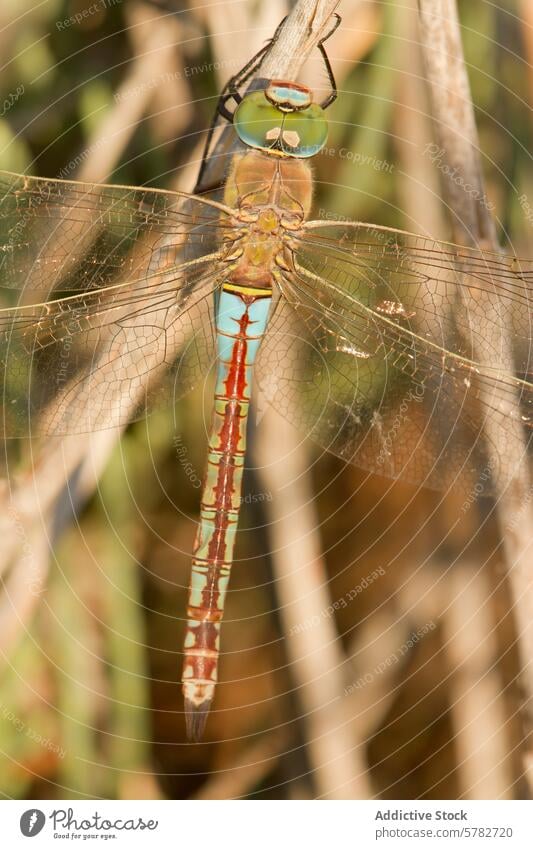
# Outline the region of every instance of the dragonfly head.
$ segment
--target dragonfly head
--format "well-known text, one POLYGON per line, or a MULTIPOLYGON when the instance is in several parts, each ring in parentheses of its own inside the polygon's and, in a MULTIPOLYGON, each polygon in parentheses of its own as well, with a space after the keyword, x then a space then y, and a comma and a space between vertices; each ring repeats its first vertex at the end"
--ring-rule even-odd
POLYGON ((327 139, 328 127, 324 111, 318 104, 313 103, 311 91, 304 86, 290 82, 272 80, 266 89, 246 94, 234 113, 233 122, 238 136, 247 146, 275 154, 299 158, 307 158, 315 155, 324 145, 327 139))

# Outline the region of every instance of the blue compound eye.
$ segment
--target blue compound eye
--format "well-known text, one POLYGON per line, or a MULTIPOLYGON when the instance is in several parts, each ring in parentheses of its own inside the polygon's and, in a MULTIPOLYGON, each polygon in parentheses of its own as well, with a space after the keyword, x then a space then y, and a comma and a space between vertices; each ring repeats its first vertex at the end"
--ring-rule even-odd
POLYGON ((280 110, 268 101, 263 90, 247 94, 237 108, 233 117, 233 124, 240 139, 249 146, 264 149, 273 147, 276 128, 281 127, 284 117, 280 110))
POLYGON ((315 103, 299 111, 287 113, 283 124, 282 145, 284 152, 294 156, 304 158, 313 156, 325 145, 328 134, 328 123, 321 107, 315 103))
POLYGON ((245 96, 235 111, 233 122, 239 138, 247 145, 251 147, 295 157, 305 158, 315 155, 323 146, 327 139, 328 127, 324 112, 321 107, 310 102, 310 93, 306 90, 278 84, 264 91, 254 92, 245 96), (301 105, 297 108, 287 108, 290 97, 301 105), (279 105, 274 105, 271 98, 273 91, 280 99, 279 105))

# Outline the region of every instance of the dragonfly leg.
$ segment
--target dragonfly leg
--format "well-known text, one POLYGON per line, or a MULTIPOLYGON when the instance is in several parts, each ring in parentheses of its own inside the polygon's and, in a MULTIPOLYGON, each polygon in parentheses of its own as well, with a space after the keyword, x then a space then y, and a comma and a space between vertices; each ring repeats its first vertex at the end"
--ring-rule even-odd
POLYGON ((333 34, 341 23, 341 17, 335 12, 333 16, 335 20, 333 25, 326 35, 317 43, 317 47, 322 56, 328 77, 331 87, 331 92, 320 105, 324 110, 335 101, 338 95, 336 82, 329 58, 325 49, 324 44, 333 34))
POLYGON ((188 737, 196 741, 201 738, 215 691, 218 663, 220 630, 231 567, 241 501, 241 488, 246 446, 246 426, 249 408, 253 362, 266 326, 272 293, 251 296, 246 289, 241 295, 233 284, 231 292, 222 288, 217 312, 218 374, 205 480, 201 503, 200 523, 194 546, 184 651, 183 686, 188 737))
POLYGON ((258 69, 264 56, 268 51, 277 41, 283 26, 288 17, 286 15, 277 27, 272 38, 250 59, 238 73, 229 79, 224 88, 218 102, 217 111, 231 123, 233 119, 233 113, 229 112, 226 107, 227 101, 233 97, 238 104, 242 99, 239 90, 255 73, 258 69))
MULTIPOLYGON (((245 65, 241 70, 227 81, 219 97, 215 111, 208 133, 203 153, 195 191, 201 186, 206 168, 213 136, 217 123, 217 119, 219 115, 231 124, 233 120, 233 113, 227 108, 227 104, 232 98, 238 106, 242 99, 239 89, 256 73, 264 56, 276 41, 287 16, 279 24, 271 40, 258 51, 245 65)), ((210 191, 214 187, 209 187, 210 191)))

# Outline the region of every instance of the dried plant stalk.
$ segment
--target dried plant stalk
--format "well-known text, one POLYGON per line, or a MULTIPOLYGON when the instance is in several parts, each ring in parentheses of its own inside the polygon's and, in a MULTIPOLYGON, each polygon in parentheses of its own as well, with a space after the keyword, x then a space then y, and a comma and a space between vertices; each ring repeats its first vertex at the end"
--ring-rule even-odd
MULTIPOLYGON (((455 0, 419 0, 421 34, 437 139, 446 165, 443 187, 444 197, 452 216, 453 235, 456 242, 498 250, 494 224, 487 204, 479 153, 479 145, 473 108, 463 54, 455 0)), ((509 401, 508 420, 516 422, 513 438, 504 439, 499 427, 488 420, 485 424, 488 460, 493 468, 499 468, 499 459, 504 456, 509 467, 514 469, 514 480, 507 486, 496 480, 498 518, 501 530, 504 551, 514 602, 514 608, 522 667, 522 677, 526 698, 524 713, 528 734, 533 728, 533 577, 532 562, 533 540, 533 516, 525 441, 519 423, 518 402, 509 401)), ((502 357, 512 371, 512 327, 508 326, 493 342, 492 349, 502 351, 502 357)), ((483 365, 491 366, 484 351, 477 351, 476 356, 483 365)), ((475 327, 481 340, 487 332, 475 327)))
POLYGON ((272 559, 281 616, 286 637, 286 648, 296 682, 306 730, 307 743, 317 794, 320 798, 351 799, 368 798, 372 795, 361 746, 355 745, 351 727, 350 702, 345 696, 345 679, 346 659, 340 643, 333 618, 324 614, 332 602, 328 587, 328 576, 320 551, 320 536, 317 529, 318 521, 314 508, 306 455, 294 430, 281 416, 269 409, 261 421, 256 452, 264 488, 274 494, 267 506, 272 545, 272 559), (313 628, 299 628, 297 624, 312 620, 313 628))
POLYGON ((497 648, 490 598, 491 593, 488 579, 480 569, 462 563, 459 569, 453 570, 445 584, 449 595, 443 617, 444 645, 451 662, 452 672, 450 695, 451 715, 454 726, 454 739, 458 760, 458 773, 461 784, 461 797, 472 799, 500 799, 511 798, 513 779, 510 757, 510 738, 502 689, 502 681, 495 663, 497 648))

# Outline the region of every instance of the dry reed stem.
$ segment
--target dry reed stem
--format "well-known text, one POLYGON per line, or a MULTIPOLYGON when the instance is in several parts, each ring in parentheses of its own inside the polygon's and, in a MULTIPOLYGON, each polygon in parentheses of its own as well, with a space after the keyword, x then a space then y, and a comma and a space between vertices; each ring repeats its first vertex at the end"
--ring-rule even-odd
POLYGON ((508 723, 502 689, 502 681, 497 667, 498 647, 490 601, 491 589, 487 576, 480 569, 462 563, 457 570, 450 570, 445 585, 448 596, 448 603, 443 612, 444 644, 453 672, 450 685, 450 703, 461 790, 460 797, 472 799, 501 799, 512 798, 513 777, 509 752, 511 747, 508 723))
POLYGON ((317 795, 322 798, 351 799, 371 798, 372 793, 361 749, 353 739, 350 727, 349 704, 344 695, 346 659, 332 617, 322 615, 332 602, 328 587, 328 576, 321 556, 319 536, 306 455, 293 428, 272 409, 268 409, 258 430, 256 452, 260 478, 266 491, 272 492, 273 498, 266 506, 270 528, 271 554, 281 617, 286 637, 286 648, 296 683, 307 733, 308 749, 317 795), (292 627, 308 620, 313 621, 313 627, 302 629, 292 627))
POLYGON ((421 40, 430 95, 430 101, 435 125, 434 129, 450 171, 441 170, 445 200, 452 218, 452 227, 457 241, 462 244, 485 244, 497 247, 494 224, 486 201, 475 118, 463 53, 455 0, 419 0, 421 40), (464 186, 456 177, 459 173, 469 180, 479 193, 465 191, 464 186))
POLYGON ((279 757, 287 742, 285 734, 271 734, 259 740, 244 750, 235 760, 230 769, 212 774, 202 787, 192 798, 199 799, 221 800, 242 798, 253 791, 269 774, 278 764, 279 757))
POLYGON ((346 7, 342 6, 340 10, 342 17, 342 25, 337 31, 335 38, 335 48, 334 55, 330 57, 337 81, 342 80, 343 71, 348 72, 354 64, 359 62, 373 47, 381 34, 383 13, 382 5, 374 0, 357 0, 346 7))
POLYGON ((101 182, 109 179, 138 126, 150 103, 157 98, 157 85, 153 85, 153 80, 161 80, 175 69, 175 46, 180 36, 180 27, 175 19, 152 12, 149 18, 140 8, 133 7, 125 12, 135 36, 133 40, 135 51, 129 71, 115 94, 115 105, 88 141, 88 150, 92 150, 97 143, 97 154, 87 157, 75 178, 87 182, 101 182))
POLYGON ((498 648, 491 597, 492 589, 481 567, 461 562, 453 568, 434 562, 415 572, 401 589, 398 601, 402 609, 412 611, 418 621, 439 621, 443 631, 442 644, 447 660, 443 670, 449 681, 451 717, 457 754, 457 768, 462 797, 475 799, 508 798, 514 779, 510 755, 511 739, 503 692, 504 684, 497 664, 498 648))
POLYGON ((287 13, 287 5, 285 0, 270 0, 266 3, 254 4, 212 4, 207 6, 200 0, 194 0, 193 6, 195 13, 207 26, 213 56, 217 73, 217 81, 221 90, 229 78, 248 62, 251 57, 261 49, 274 32, 279 23, 287 13))
MULTIPOLYGON (((452 224, 455 241, 464 244, 475 244, 498 250, 494 224, 487 205, 479 153, 479 145, 454 0, 419 0, 421 16, 421 31, 437 139, 449 172, 443 181, 444 198, 452 215, 452 224), (475 191, 464 192, 463 185, 475 186, 475 191), (464 180, 461 186, 457 174, 464 180)), ((518 403, 509 402, 509 421, 517 421, 513 438, 504 438, 497 425, 487 420, 484 425, 488 458, 493 468, 498 468, 502 456, 515 474, 508 486, 495 479, 497 494, 497 512, 514 603, 514 610, 522 668, 522 680, 526 696, 524 714, 527 735, 533 730, 532 708, 533 702, 533 517, 525 441, 517 417, 518 403)), ((491 350, 503 350, 503 358, 512 371, 512 328, 508 327, 492 342, 491 350)), ((477 351, 477 358, 484 365, 491 365, 483 351, 477 351)), ((486 333, 486 329, 476 328, 481 340, 486 333)))
MULTIPOLYGON (((412 621, 408 622, 397 619, 391 619, 390 610, 376 612, 364 621, 349 644, 348 655, 352 661, 349 673, 345 675, 347 710, 351 727, 352 745, 363 747, 380 727, 398 694, 398 679, 399 669, 396 663, 387 663, 388 659, 393 658, 412 632, 412 621), (371 677, 364 677, 370 671, 371 677), (376 675, 373 670, 380 670, 376 675)), ((418 621, 424 623, 429 620, 419 617, 418 621)))
POLYGON ((268 52, 260 67, 261 75, 271 78, 294 80, 298 72, 305 62, 321 37, 327 34, 331 21, 331 17, 339 4, 339 0, 301 0, 293 8, 288 16, 276 42, 268 52))
MULTIPOLYGON (((502 750, 510 747, 510 736, 505 724, 505 702, 497 693, 503 684, 497 669, 490 669, 486 652, 475 653, 476 645, 482 646, 495 639, 494 622, 485 609, 476 617, 476 605, 489 598, 489 582, 481 575, 472 577, 471 571, 459 566, 449 582, 446 572, 427 566, 410 577, 407 591, 402 591, 402 597, 407 599, 404 609, 418 611, 418 619, 424 621, 442 619, 444 628, 449 637, 444 646, 451 668, 458 670, 451 678, 451 717, 455 732, 458 766, 458 780, 467 798, 505 798, 512 783, 510 764, 501 757, 502 750), (463 641, 462 623, 457 621, 462 606, 477 637, 463 641), (495 756, 489 767, 484 762, 484 757, 495 756), (473 596, 470 592, 471 580, 475 583, 473 596), (475 722, 478 715, 482 715, 479 725, 475 722), (464 591, 460 597, 460 585, 464 591)), ((428 89, 424 79, 422 55, 416 34, 418 12, 416 0, 405 0, 406 6, 398 17, 397 35, 407 40, 403 49, 406 78, 399 79, 396 142, 399 166, 406 175, 400 182, 401 206, 408 222, 406 227, 437 238, 446 238, 447 234, 439 191, 437 174, 430 159, 423 154, 433 140, 429 117, 428 89)), ((497 657, 497 646, 493 646, 492 660, 497 657)))
MULTIPOLYGON (((143 110, 148 116, 151 134, 157 142, 173 141, 189 123, 192 117, 194 103, 190 98, 190 91, 185 70, 182 43, 186 38, 191 28, 184 25, 182 16, 168 16, 158 21, 156 15, 154 27, 154 6, 147 3, 137 3, 123 10, 128 24, 128 36, 134 49, 134 58, 143 56, 147 61, 151 58, 147 43, 146 32, 150 35, 152 43, 155 39, 157 30, 166 27, 167 32, 161 35, 161 39, 156 49, 166 55, 168 60, 166 69, 154 78, 152 67, 150 84, 154 92, 146 105, 151 111, 143 110)), ((158 66, 164 65, 164 56, 158 56, 158 66)), ((115 95, 117 99, 125 87, 121 86, 115 95)))
POLYGON ((19 514, 14 512, 9 515, 15 527, 16 545, 22 550, 19 558, 2 582, 2 602, 0 606, 0 654, 6 664, 21 634, 31 620, 34 611, 43 597, 49 572, 49 548, 47 536, 33 518, 29 522, 19 514))
POLYGON ((533 108, 533 5, 530 0, 520 0, 519 13, 522 23, 522 30, 527 62, 527 70, 529 77, 529 98, 530 104, 533 108))
POLYGON ((428 94, 424 74, 422 53, 416 36, 418 15, 417 0, 403 0, 402 7, 398 9, 395 18, 395 34, 399 40, 398 48, 401 52, 399 65, 401 69, 396 88, 394 120, 394 141, 398 174, 397 179, 401 210, 406 222, 405 229, 419 232, 431 238, 445 238, 446 231, 439 190, 439 181, 429 157, 424 156, 424 151, 432 140, 432 130, 428 116, 428 94))

